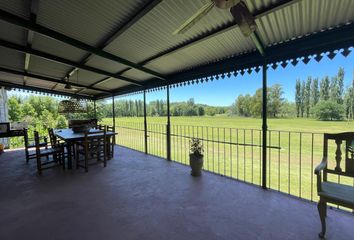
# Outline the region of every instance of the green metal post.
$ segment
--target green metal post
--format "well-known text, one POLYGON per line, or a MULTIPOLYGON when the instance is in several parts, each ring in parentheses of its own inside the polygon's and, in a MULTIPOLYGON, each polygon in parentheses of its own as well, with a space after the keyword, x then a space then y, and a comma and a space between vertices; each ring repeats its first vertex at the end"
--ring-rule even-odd
POLYGON ((170 161, 171 159, 171 138, 170 121, 170 87, 168 83, 167 88, 167 127, 166 132, 167 142, 167 160, 170 161))
POLYGON ((146 91, 145 89, 143 93, 144 109, 144 136, 145 150, 145 154, 148 154, 148 142, 147 125, 147 118, 146 101, 146 91))
POLYGON ((116 129, 115 114, 115 105, 114 94, 112 97, 112 107, 113 121, 113 127, 115 131, 116 129))
POLYGON ((262 112, 262 187, 263 189, 267 189, 267 181, 266 183, 267 175, 267 125, 267 66, 266 61, 264 61, 262 69, 262 79, 263 77, 262 85, 262 99, 263 97, 262 103, 263 107, 262 112))

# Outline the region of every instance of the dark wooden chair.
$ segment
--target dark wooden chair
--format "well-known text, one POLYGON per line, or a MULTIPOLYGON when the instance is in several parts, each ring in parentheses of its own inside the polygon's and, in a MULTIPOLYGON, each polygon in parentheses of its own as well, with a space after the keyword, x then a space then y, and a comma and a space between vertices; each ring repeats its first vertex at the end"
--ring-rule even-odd
MULTIPOLYGON (((108 159, 113 158, 114 154, 115 139, 115 135, 111 136, 113 137, 109 137, 107 138, 109 143, 108 146, 107 155, 108 153, 108 159)), ((104 129, 106 126, 107 132, 115 132, 115 130, 113 126, 112 126, 97 124, 96 127, 96 129, 100 130, 104 130, 104 129)))
MULTIPOLYGON (((115 135, 113 135, 111 140, 108 142, 110 143, 109 146, 109 157, 112 158, 114 157, 114 149, 116 142, 115 135)), ((114 126, 107 126, 107 130, 108 132, 112 132, 115 133, 115 131, 114 126)))
POLYGON ((39 134, 36 130, 34 133, 35 145, 35 153, 37 161, 37 169, 39 174, 41 175, 42 171, 43 170, 48 169, 53 167, 62 166, 64 170, 65 168, 64 146, 61 144, 52 145, 52 147, 50 148, 42 149, 40 143, 40 138, 39 134), (42 161, 43 157, 45 157, 47 161, 42 161), (50 159, 50 156, 52 156, 52 159, 50 159))
MULTIPOLYGON (((34 138, 29 138, 28 133, 28 129, 25 128, 23 129, 24 133, 24 141, 25 149, 26 163, 28 163, 30 159, 36 159, 35 147, 36 147, 34 138)), ((43 136, 44 137, 40 137, 39 147, 45 147, 47 150, 48 146, 47 137, 43 136)))
POLYGON ((316 167, 315 172, 317 176, 317 189, 319 197, 318 210, 322 226, 322 230, 319 234, 320 239, 325 237, 326 229, 327 203, 338 205, 352 209, 354 209, 354 187, 336 182, 332 182, 328 181, 327 174, 333 174, 338 176, 337 179, 341 176, 354 178, 354 132, 344 132, 346 133, 332 134, 324 134, 323 153, 323 158, 321 163, 316 167), (328 162, 330 159, 328 155, 328 145, 329 141, 335 142, 336 146, 335 154, 333 159, 336 161, 334 169, 328 169, 328 162), (344 153, 345 166, 342 168, 341 164, 343 156, 343 149, 344 153))
MULTIPOLYGON (((58 145, 59 144, 60 146, 64 146, 64 154, 65 158, 67 158, 69 153, 65 152, 65 149, 67 149, 67 143, 58 139, 54 133, 54 129, 52 128, 48 128, 48 133, 50 141, 51 146, 54 147, 58 145)), ((75 155, 76 153, 74 147, 72 149, 72 155, 74 158, 75 160, 75 155)))
POLYGON ((88 165, 94 164, 98 162, 103 161, 104 168, 106 167, 107 161, 107 141, 106 128, 102 131, 92 132, 86 132, 84 138, 83 142, 76 142, 76 166, 77 170, 80 167, 85 168, 85 171, 88 172, 88 165), (94 162, 89 163, 89 160, 97 160, 94 162))

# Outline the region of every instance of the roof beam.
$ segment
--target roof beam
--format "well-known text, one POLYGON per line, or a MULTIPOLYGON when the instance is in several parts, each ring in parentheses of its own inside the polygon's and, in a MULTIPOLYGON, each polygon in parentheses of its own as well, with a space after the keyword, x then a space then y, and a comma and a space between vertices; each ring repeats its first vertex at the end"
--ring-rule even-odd
MULTIPOLYGON (((30 21, 34 23, 36 23, 38 8, 38 0, 31 0, 30 3, 30 21)), ((28 30, 27 33, 27 47, 31 47, 32 45, 33 40, 34 36, 34 32, 30 30, 28 30)), ((30 60, 31 55, 27 53, 25 55, 24 66, 25 72, 27 72, 29 68, 30 60)), ((27 78, 28 77, 24 76, 24 85, 26 85, 27 78)))
MULTIPOLYGON (((166 50, 146 59, 146 60, 139 62, 140 65, 145 65, 149 63, 162 57, 164 57, 192 46, 209 39, 218 35, 234 29, 238 25, 233 21, 213 30, 200 35, 190 40, 184 42, 180 44, 166 50)), ((275 3, 270 5, 263 9, 257 12, 253 13, 255 19, 258 19, 269 14, 296 3, 302 0, 280 0, 275 3)), ((126 68, 116 73, 122 75, 123 74, 132 68, 126 68)), ((107 80, 107 78, 95 82, 89 86, 93 86, 107 80)))
POLYGON ((37 50, 19 45, 5 40, 0 39, 0 46, 4 47, 24 53, 26 53, 40 57, 49 60, 60 63, 65 65, 77 67, 77 68, 93 72, 99 74, 111 77, 120 79, 133 84, 140 86, 142 85, 141 83, 135 80, 125 77, 112 73, 108 72, 104 70, 85 65, 66 59, 37 50))
MULTIPOLYGON (((97 48, 101 49, 102 50, 132 26, 148 13, 155 7, 160 3, 163 1, 161 0, 152 0, 148 2, 148 3, 141 7, 141 9, 131 18, 127 20, 124 24, 119 26, 113 33, 108 36, 107 36, 98 44, 97 48)), ((89 53, 84 56, 80 62, 80 63, 85 64, 90 60, 93 54, 89 53)), ((78 68, 73 68, 65 75, 67 76, 71 76, 77 69, 78 68)), ((104 80, 112 79, 109 77, 104 80)), ((82 89, 77 92, 83 91, 83 89, 82 89)), ((93 86, 96 85, 95 83, 93 86)))
MULTIPOLYGON (((66 82, 65 82, 60 79, 58 79, 51 77, 44 76, 36 74, 29 73, 25 71, 24 72, 16 70, 0 67, 0 72, 4 72, 16 75, 18 75, 33 78, 44 81, 51 82, 59 84, 66 84, 66 82)), ((110 91, 98 88, 92 87, 88 87, 85 85, 74 83, 70 83, 71 85, 76 87, 85 88, 97 91, 99 91, 107 93, 111 93, 110 91)))
POLYGON ((0 86, 2 86, 10 88, 15 88, 27 90, 32 91, 42 92, 51 94, 55 94, 65 96, 73 97, 77 98, 78 97, 86 99, 94 99, 94 97, 92 96, 82 95, 72 94, 70 93, 53 90, 36 87, 25 85, 18 84, 9 82, 1 81, 0 82, 0 86))
POLYGON ((27 20, 5 11, 0 9, 0 19, 7 22, 26 29, 31 30, 42 35, 65 43, 72 46, 96 55, 106 59, 120 63, 141 71, 154 76, 161 79, 166 79, 163 75, 157 72, 125 59, 102 50, 70 37, 40 25, 27 20))

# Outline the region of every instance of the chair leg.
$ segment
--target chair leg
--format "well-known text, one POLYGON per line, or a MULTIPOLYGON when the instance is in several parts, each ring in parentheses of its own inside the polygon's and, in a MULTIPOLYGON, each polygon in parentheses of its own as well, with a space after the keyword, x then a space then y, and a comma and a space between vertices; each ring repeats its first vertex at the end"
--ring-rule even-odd
POLYGON ((27 149, 25 151, 26 161, 27 165, 29 162, 29 153, 27 149))
POLYGON ((37 170, 39 175, 43 174, 42 173, 41 164, 41 159, 38 155, 37 157, 37 170))
POLYGON ((85 156, 85 172, 88 172, 88 154, 86 151, 85 156))
POLYGON ((63 149, 63 152, 61 154, 61 159, 63 167, 63 170, 65 170, 65 153, 63 149))
POLYGON ((327 206, 326 202, 320 200, 317 205, 320 218, 321 222, 322 231, 319 233, 319 237, 322 239, 326 238, 325 237, 326 229, 326 219, 325 221, 326 216, 327 206))

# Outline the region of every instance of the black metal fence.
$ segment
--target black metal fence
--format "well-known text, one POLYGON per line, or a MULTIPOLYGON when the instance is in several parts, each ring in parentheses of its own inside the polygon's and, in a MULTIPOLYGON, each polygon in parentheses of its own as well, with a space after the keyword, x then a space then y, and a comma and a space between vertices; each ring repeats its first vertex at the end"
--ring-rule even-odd
MULTIPOLYGON (((189 166, 189 139, 198 138, 202 140, 204 147, 204 170, 253 184, 261 185, 262 175, 262 130, 256 129, 220 128, 221 127, 176 125, 171 124, 171 160, 184 164, 189 166)), ((300 132, 290 131, 268 130, 267 161, 267 186, 272 189, 312 201, 317 201, 316 182, 315 176, 313 173, 316 166, 322 158, 323 133, 300 132)), ((144 132, 144 123, 126 123, 119 122, 119 126, 115 127, 118 133, 117 144, 141 151, 145 151, 144 132)), ((148 146, 147 153, 165 158, 167 155, 166 134, 167 125, 163 124, 148 124, 148 146)), ((354 186, 354 180, 335 177, 337 178, 328 180, 343 182, 354 186)), ((329 152, 335 154, 335 145, 329 147, 329 152)))

